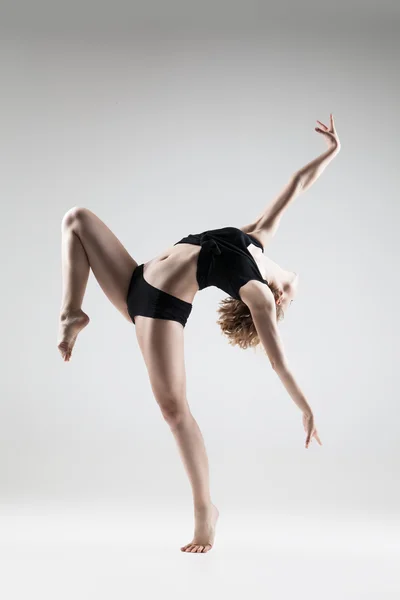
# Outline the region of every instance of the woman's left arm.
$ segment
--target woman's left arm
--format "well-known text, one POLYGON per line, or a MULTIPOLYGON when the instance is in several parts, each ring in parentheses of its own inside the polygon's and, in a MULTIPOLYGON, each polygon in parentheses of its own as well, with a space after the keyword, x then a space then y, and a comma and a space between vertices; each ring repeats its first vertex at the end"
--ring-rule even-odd
POLYGON ((310 187, 322 173, 326 167, 340 151, 340 142, 335 127, 333 116, 331 113, 330 118, 330 126, 329 128, 319 121, 317 121, 321 126, 314 129, 324 135, 328 145, 328 150, 306 165, 295 173, 295 177, 299 182, 301 191, 304 191, 310 187))
POLYGON ((332 113, 330 114, 330 128, 319 121, 317 121, 321 126, 314 129, 324 136, 328 144, 328 150, 309 163, 292 174, 288 182, 279 194, 271 201, 260 215, 250 224, 242 227, 242 230, 248 233, 256 233, 264 247, 275 234, 280 223, 281 217, 297 196, 310 187, 321 174, 328 164, 330 163, 340 150, 340 142, 336 131, 332 113))

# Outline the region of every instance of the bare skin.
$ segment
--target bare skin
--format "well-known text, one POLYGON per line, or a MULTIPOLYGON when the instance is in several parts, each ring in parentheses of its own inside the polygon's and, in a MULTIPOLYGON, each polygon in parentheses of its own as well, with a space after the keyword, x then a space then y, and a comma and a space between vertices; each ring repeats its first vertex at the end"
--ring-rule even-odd
POLYGON ((89 324, 90 320, 89 316, 80 309, 75 311, 67 310, 60 315, 59 334, 59 339, 58 348, 65 362, 70 360, 73 348, 77 337, 81 330, 89 324))
POLYGON ((132 322, 128 314, 124 294, 126 295, 131 275, 137 264, 109 228, 93 213, 87 209, 76 207, 67 212, 62 221, 61 228, 62 237, 61 246, 62 270, 62 281, 63 285, 58 340, 58 348, 64 361, 69 361, 79 332, 90 323, 89 317, 81 308, 91 267, 99 284, 109 299, 130 323, 132 322))
MULTIPOLYGON (((211 500, 209 485, 209 468, 203 437, 187 403, 183 327, 179 322, 138 316, 135 320, 135 331, 147 369, 153 392, 162 414, 176 440, 192 488, 195 523, 193 540, 180 549, 185 552, 204 553, 213 548, 218 510, 211 500)), ((131 325, 126 298, 132 274, 138 264, 106 225, 90 209, 74 208, 67 212, 62 221, 62 273, 63 285, 58 342, 58 348, 64 361, 69 362, 78 334, 89 324, 89 317, 81 309, 91 267, 98 283, 108 298, 131 325)), ((310 187, 341 149, 331 114, 330 127, 320 122, 321 128, 316 128, 328 141, 328 150, 294 174, 281 192, 251 224, 241 228, 245 233, 250 233, 262 243, 265 248, 277 231, 283 213, 298 195, 310 187)), ((163 254, 145 263, 143 275, 150 284, 191 303, 197 291, 196 270, 199 248, 185 243, 167 249, 163 254)), ((277 303, 286 311, 296 294, 298 279, 297 274, 283 269, 264 255, 260 248, 252 244, 247 248, 253 256, 263 277, 278 289, 277 303)), ((258 314, 258 308, 263 302, 262 296, 267 293, 266 286, 255 280, 246 283, 240 290, 241 299, 258 314)), ((259 329, 271 354, 281 349, 271 337, 265 312, 261 315, 259 329)), ((317 433, 313 424, 312 411, 307 406, 308 422, 304 421, 304 426, 307 431, 306 448, 317 433)), ((291 374, 280 377, 295 399, 301 395, 291 374)))
MULTIPOLYGON (((192 488, 195 526, 193 540, 180 548, 183 552, 206 553, 213 547, 217 520, 219 515, 217 507, 212 503, 209 488, 209 465, 203 437, 196 421, 191 413, 186 396, 186 378, 184 360, 184 345, 183 326, 177 322, 138 316, 135 319, 135 332, 146 365, 154 396, 160 407, 161 413, 173 433, 192 488)), ((91 267, 102 290, 127 321, 132 324, 127 308, 126 298, 130 280, 137 263, 107 226, 90 210, 83 208, 74 208, 67 212, 62 221, 62 268, 63 290, 59 324, 58 349, 65 362, 70 361, 78 334, 89 324, 90 318, 81 308, 91 267)), ((145 263, 143 275, 150 284, 191 303, 198 289, 196 274, 199 247, 188 244, 179 244, 169 248, 157 257, 145 263)), ((247 248, 253 256, 263 277, 273 282, 283 290, 277 302, 289 302, 293 273, 282 269, 265 256, 257 246, 252 244, 247 248)), ((242 289, 246 298, 257 292, 255 282, 249 281, 242 289)))
MULTIPOLYGON (((203 437, 196 421, 191 413, 186 396, 186 378, 184 360, 184 338, 182 325, 177 322, 137 316, 135 320, 135 332, 146 365, 154 396, 160 407, 161 413, 173 433, 192 488, 195 526, 193 540, 180 548, 183 552, 206 553, 213 547, 217 520, 219 515, 217 507, 212 503, 209 488, 209 465, 203 437)), ((126 298, 131 276, 137 264, 111 230, 91 210, 75 207, 66 213, 62 221, 62 273, 63 287, 58 339, 58 349, 65 363, 70 361, 78 334, 89 324, 90 318, 81 308, 91 268, 98 283, 108 298, 130 324, 132 324, 127 308, 126 298)), ((196 274, 199 247, 188 244, 179 244, 170 248, 144 265, 144 277, 150 284, 191 303, 198 290, 196 274)), ((265 256, 257 246, 251 244, 248 249, 255 259, 264 278, 282 287, 282 297, 293 274, 282 269, 265 256)), ((249 281, 242 289, 246 296, 251 296, 254 282, 249 281)))
MULTIPOLYGON (((154 395, 162 413, 176 440, 192 488, 194 508, 194 535, 192 541, 180 550, 192 553, 206 553, 213 547, 218 510, 211 500, 209 485, 209 466, 203 437, 196 421, 191 413, 186 396, 186 378, 184 362, 184 345, 183 326, 177 322, 138 316, 135 320, 135 329, 139 345, 145 361, 154 395)), ((64 361, 69 362, 79 332, 89 323, 89 317, 81 308, 91 267, 98 283, 108 298, 132 326, 132 322, 127 309, 126 298, 131 276, 137 264, 109 228, 90 210, 83 208, 74 208, 67 212, 62 221, 62 274, 63 286, 58 339, 58 348, 64 361)), ((171 254, 175 253, 177 259, 168 264, 164 255, 149 265, 162 261, 170 277, 164 282, 168 288, 186 263, 193 261, 193 246, 188 253, 185 245, 171 249, 171 254)), ((196 292, 193 286, 188 285, 189 300, 196 292)), ((182 293, 183 287, 176 291, 182 293)))

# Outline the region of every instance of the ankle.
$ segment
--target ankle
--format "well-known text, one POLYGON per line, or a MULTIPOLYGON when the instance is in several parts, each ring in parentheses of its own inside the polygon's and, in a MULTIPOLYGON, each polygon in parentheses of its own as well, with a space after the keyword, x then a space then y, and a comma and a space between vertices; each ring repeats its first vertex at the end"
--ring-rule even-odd
POLYGON ((212 503, 210 499, 208 502, 202 502, 194 505, 194 511, 196 515, 201 515, 210 512, 212 508, 212 503))
POLYGON ((66 320, 74 316, 78 316, 82 314, 82 308, 70 307, 66 306, 68 307, 62 307, 60 310, 60 319, 61 321, 66 320))

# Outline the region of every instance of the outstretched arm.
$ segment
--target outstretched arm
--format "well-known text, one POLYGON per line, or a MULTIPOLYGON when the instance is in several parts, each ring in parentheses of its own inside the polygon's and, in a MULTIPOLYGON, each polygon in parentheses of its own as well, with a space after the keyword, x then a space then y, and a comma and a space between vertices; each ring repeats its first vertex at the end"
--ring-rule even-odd
POLYGON ((276 321, 276 310, 273 298, 266 297, 262 306, 250 306, 251 315, 259 337, 273 369, 278 375, 281 381, 294 402, 304 414, 312 414, 312 410, 308 403, 304 394, 297 383, 291 371, 276 321))
POLYGON ((316 127, 315 130, 325 136, 328 143, 328 150, 323 153, 300 169, 293 174, 281 192, 269 203, 264 211, 256 218, 254 222, 247 226, 242 228, 245 232, 252 232, 257 233, 259 239, 264 244, 276 233, 282 216, 284 212, 287 208, 300 193, 308 189, 318 178, 340 150, 340 142, 336 131, 332 114, 330 114, 330 128, 319 121, 317 121, 322 127, 316 127))
POLYGON ((303 425, 307 434, 306 439, 306 449, 314 437, 321 446, 322 444, 315 426, 313 412, 302 390, 298 384, 293 374, 284 351, 283 344, 276 323, 276 310, 271 292, 270 296, 264 295, 264 303, 253 306, 250 305, 251 315, 259 337, 269 359, 271 366, 277 374, 288 393, 294 402, 303 413, 303 425))

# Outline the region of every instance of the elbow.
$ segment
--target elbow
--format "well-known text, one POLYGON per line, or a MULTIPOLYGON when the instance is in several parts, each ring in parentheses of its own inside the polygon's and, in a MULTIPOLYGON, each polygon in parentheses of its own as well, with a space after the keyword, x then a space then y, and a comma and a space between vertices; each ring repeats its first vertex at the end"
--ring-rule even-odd
POLYGON ((305 185, 305 175, 302 171, 298 171, 294 173, 292 177, 292 181, 295 187, 296 193, 300 193, 305 185))

